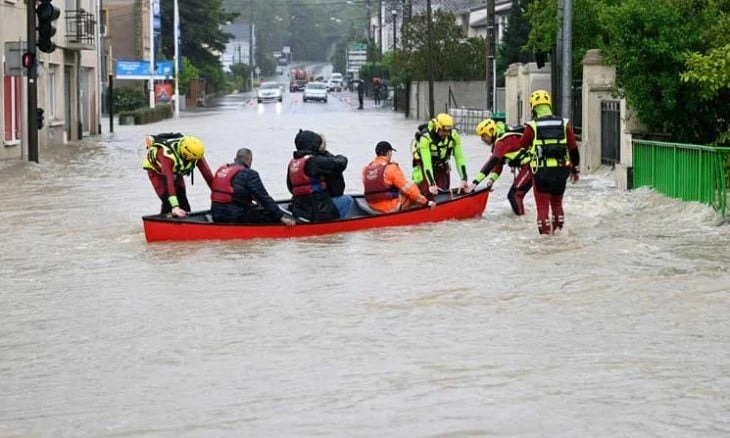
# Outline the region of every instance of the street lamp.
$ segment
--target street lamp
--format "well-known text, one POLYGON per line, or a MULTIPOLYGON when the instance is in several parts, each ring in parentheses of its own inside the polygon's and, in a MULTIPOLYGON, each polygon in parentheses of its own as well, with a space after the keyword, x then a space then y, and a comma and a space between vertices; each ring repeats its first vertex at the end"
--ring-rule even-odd
POLYGON ((396 48, 396 44, 397 34, 396 36, 397 29, 396 24, 397 14, 397 10, 393 8, 392 12, 392 16, 393 36, 393 51, 395 54, 396 48))

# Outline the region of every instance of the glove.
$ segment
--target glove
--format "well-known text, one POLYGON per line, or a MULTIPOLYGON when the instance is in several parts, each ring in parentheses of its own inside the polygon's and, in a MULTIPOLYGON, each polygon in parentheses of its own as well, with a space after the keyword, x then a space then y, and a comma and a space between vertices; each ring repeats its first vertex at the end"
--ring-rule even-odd
POLYGON ((436 185, 433 185, 429 186, 428 190, 430 194, 434 195, 438 194, 438 186, 436 185))
POLYGON ((488 190, 491 190, 494 183, 494 181, 490 179, 487 179, 485 186, 488 190))
POLYGON ((571 180, 572 184, 574 184, 578 182, 580 178, 580 170, 578 166, 574 166, 571 170, 571 180))
POLYGON ((431 210, 435 209, 436 205, 437 204, 433 201, 428 201, 427 205, 431 210))
POLYGON ((171 213, 173 217, 183 217, 187 216, 187 212, 181 208, 179 207, 173 207, 171 213))

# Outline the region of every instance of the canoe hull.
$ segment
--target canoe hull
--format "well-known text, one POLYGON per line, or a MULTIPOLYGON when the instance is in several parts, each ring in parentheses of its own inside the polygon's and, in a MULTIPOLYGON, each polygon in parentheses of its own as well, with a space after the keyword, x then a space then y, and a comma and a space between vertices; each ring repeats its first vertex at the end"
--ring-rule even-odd
MULTIPOLYGON (((239 224, 227 224, 171 218, 163 215, 143 216, 145 237, 148 242, 167 241, 222 240, 245 239, 273 239, 305 237, 389 227, 414 225, 452 220, 460 220, 481 216, 486 208, 489 190, 481 190, 465 196, 461 196, 440 202, 435 209, 422 208, 395 213, 363 216, 349 219, 316 223, 300 223, 292 227, 287 227, 282 224, 263 224, 259 225, 239 224)), ((191 215, 204 215, 205 211, 191 215)))

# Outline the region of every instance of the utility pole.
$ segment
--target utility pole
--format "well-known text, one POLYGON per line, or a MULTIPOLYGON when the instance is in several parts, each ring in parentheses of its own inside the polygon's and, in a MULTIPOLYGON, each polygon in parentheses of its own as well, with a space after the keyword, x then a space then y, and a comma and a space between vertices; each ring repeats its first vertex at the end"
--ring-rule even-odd
POLYGON ((496 47, 495 34, 495 0, 487 0, 487 33, 486 56, 486 68, 487 108, 490 112, 494 112, 494 91, 493 84, 496 80, 495 63, 495 51, 496 47))
POLYGON ((371 18, 371 0, 367 0, 367 6, 366 10, 367 14, 367 26, 368 44, 373 37, 372 35, 371 18))
POLYGON ((383 9, 382 0, 379 0, 378 18, 379 34, 379 42, 378 59, 382 61, 382 56, 384 47, 383 40, 383 18, 382 13, 383 9))
POLYGON ((563 28, 562 81, 562 106, 560 114, 566 118, 572 119, 572 0, 564 0, 563 21, 563 28))
POLYGON ((178 0, 174 0, 173 20, 174 22, 174 73, 175 77, 174 84, 174 96, 175 100, 174 109, 174 113, 175 117, 179 117, 180 109, 180 104, 179 99, 180 95, 179 90, 179 73, 180 75, 179 67, 180 63, 179 56, 179 40, 180 36, 179 21, 179 9, 178 0))
POLYGON ((255 28, 254 23, 254 0, 251 0, 250 3, 251 11, 250 9, 249 46, 249 64, 251 83, 251 88, 253 89, 254 82, 254 78, 253 74, 254 68, 255 63, 253 49, 254 51, 254 32, 255 28))
POLYGON ((428 58, 427 67, 428 73, 429 107, 429 118, 435 117, 435 113, 434 108, 435 108, 434 97, 434 79, 433 50, 433 30, 432 13, 431 0, 426 0, 427 12, 427 34, 428 58))
POLYGON ((556 45, 553 51, 553 56, 551 60, 551 78, 553 110, 556 114, 561 114, 561 105, 562 101, 561 96, 561 74, 563 47, 563 25, 562 25, 564 5, 564 0, 558 0, 557 20, 559 24, 556 37, 556 45))
POLYGON ((37 116, 37 77, 36 60, 37 56, 36 43, 36 1, 27 1, 27 50, 29 61, 27 68, 27 118, 26 122, 28 147, 28 160, 39 163, 39 154, 37 116))
POLYGON ((149 3, 149 75, 148 85, 149 99, 149 107, 154 109, 155 105, 154 81, 155 67, 155 57, 154 52, 155 48, 154 43, 154 18, 155 0, 150 0, 149 3))

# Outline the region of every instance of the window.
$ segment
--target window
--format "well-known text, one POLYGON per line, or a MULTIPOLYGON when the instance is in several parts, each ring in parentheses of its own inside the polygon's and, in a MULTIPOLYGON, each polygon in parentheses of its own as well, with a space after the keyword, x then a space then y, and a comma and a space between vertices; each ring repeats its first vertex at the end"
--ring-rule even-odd
POLYGON ((47 110, 49 120, 56 120, 57 78, 57 67, 54 65, 48 65, 48 85, 49 103, 49 107, 47 110))

